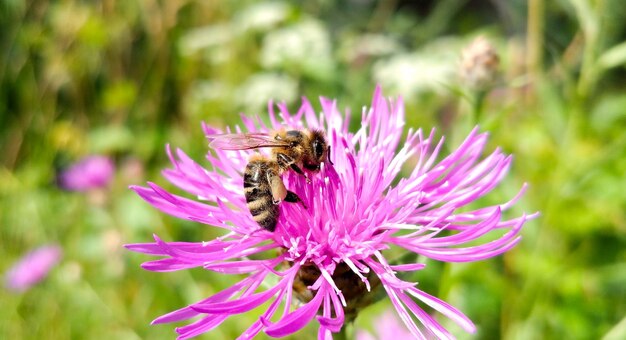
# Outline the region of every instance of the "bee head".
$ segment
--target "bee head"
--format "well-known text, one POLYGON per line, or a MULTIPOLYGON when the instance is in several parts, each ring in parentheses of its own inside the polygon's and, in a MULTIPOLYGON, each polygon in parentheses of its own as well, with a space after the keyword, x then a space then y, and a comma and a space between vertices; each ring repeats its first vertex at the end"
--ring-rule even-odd
POLYGON ((324 135, 324 133, 320 130, 312 130, 310 138, 310 155, 305 160, 303 165, 307 169, 311 171, 319 171, 321 163, 326 161, 327 156, 329 147, 324 135))

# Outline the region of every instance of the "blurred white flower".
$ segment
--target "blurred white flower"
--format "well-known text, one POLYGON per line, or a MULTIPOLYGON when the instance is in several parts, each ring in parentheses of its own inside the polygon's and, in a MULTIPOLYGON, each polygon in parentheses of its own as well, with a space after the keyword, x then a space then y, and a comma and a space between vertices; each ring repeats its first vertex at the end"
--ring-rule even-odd
POLYGON ((271 2, 269 3, 262 3, 251 5, 238 14, 234 20, 235 26, 238 31, 243 32, 250 30, 266 30, 285 20, 289 13, 290 9, 288 4, 281 2, 271 2))
POLYGON ((358 36, 345 39, 340 51, 342 58, 348 61, 353 61, 365 56, 374 57, 387 55, 397 53, 402 50, 402 47, 397 40, 390 36, 381 34, 364 34, 358 36))
POLYGON ((268 68, 289 67, 296 67, 306 72, 319 74, 321 72, 328 71, 332 64, 330 36, 324 25, 317 20, 309 19, 303 19, 301 22, 285 28, 270 32, 264 39, 260 58, 261 65, 268 68))
POLYGON ((230 24, 214 24, 190 30, 180 39, 179 46, 181 53, 185 55, 190 55, 199 51, 207 48, 219 46, 231 41, 235 36, 235 32, 230 24))
POLYGON ((380 84, 386 88, 390 88, 395 92, 402 94, 403 96, 410 97, 423 92, 440 90, 444 84, 448 83, 454 73, 454 69, 451 64, 444 62, 440 59, 417 53, 396 55, 386 60, 380 61, 375 64, 373 70, 374 82, 380 84))
POLYGON ((183 55, 190 55, 202 50, 214 48, 218 48, 229 43, 249 30, 263 30, 268 29, 285 20, 288 15, 290 9, 287 4, 279 2, 269 3, 256 4, 249 7, 240 12, 232 22, 217 23, 189 30, 186 34, 182 36, 179 42, 179 49, 183 55))
POLYGON ((232 89, 227 85, 223 82, 219 81, 207 80, 200 80, 193 85, 191 93, 191 97, 194 102, 200 101, 204 101, 215 100, 228 96, 228 94, 232 89))
POLYGON ((260 73, 252 76, 233 93, 236 93, 234 100, 245 109, 244 112, 254 112, 265 111, 269 100, 280 98, 281 101, 292 102, 298 97, 298 85, 296 81, 288 76, 272 73, 260 73))
POLYGON ((457 52, 461 42, 455 38, 442 38, 423 47, 417 51, 409 53, 399 53, 389 58, 376 62, 373 67, 373 74, 374 82, 378 83, 387 88, 391 88, 395 92, 402 95, 406 98, 425 92, 434 91, 441 91, 451 84, 455 78, 458 64, 458 56, 457 52))

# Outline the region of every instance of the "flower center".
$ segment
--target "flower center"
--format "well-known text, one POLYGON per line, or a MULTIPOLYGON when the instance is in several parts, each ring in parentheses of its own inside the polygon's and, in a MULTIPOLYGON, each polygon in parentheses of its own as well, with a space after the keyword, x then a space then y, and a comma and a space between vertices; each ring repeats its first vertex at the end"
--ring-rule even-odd
MULTIPOLYGON (((375 273, 371 270, 366 274, 366 278, 369 282, 371 286, 371 291, 368 291, 366 284, 345 262, 339 262, 331 276, 335 284, 344 296, 346 303, 344 310, 346 321, 353 321, 356 317, 360 309, 362 309, 376 301, 377 290, 380 286, 380 281, 375 273)), ((309 289, 308 287, 313 285, 321 276, 321 272, 316 264, 308 262, 301 266, 294 280, 293 287, 293 293, 296 298, 303 303, 307 303, 314 298, 317 292, 309 289)))

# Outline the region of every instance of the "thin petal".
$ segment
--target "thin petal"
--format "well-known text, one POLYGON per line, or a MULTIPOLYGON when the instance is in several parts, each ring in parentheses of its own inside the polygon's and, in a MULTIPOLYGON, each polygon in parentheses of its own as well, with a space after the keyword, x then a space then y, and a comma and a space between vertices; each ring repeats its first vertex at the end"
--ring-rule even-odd
POLYGON ((309 302, 295 311, 287 315, 274 324, 272 324, 265 329, 266 334, 273 337, 282 337, 296 332, 301 329, 313 319, 320 306, 326 291, 326 286, 322 285, 313 299, 309 302))

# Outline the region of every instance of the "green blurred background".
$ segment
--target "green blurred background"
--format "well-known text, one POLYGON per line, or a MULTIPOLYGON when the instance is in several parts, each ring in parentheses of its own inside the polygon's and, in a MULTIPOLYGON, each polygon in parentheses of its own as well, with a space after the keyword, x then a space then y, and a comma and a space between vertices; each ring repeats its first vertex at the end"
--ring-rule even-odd
MULTIPOLYGON (((541 217, 525 225, 523 242, 504 256, 476 263, 440 264, 431 261, 418 279, 422 289, 459 307, 478 325, 478 332, 472 336, 441 318, 460 339, 573 339, 626 339, 626 11, 623 0, 489 1, 451 0, 412 1, 330 0, 268 2, 167 0, 36 1, 0 0, 0 272, 4 272, 26 252, 43 244, 59 243, 65 255, 47 279, 23 294, 0 288, 0 339, 61 339, 172 339, 174 325, 148 326, 153 318, 198 300, 232 283, 237 279, 199 270, 161 274, 144 271, 138 266, 149 257, 124 251, 124 243, 149 242, 154 232, 166 240, 200 241, 219 235, 209 227, 168 217, 148 205, 126 187, 151 180, 170 188, 158 172, 168 165, 164 150, 166 142, 183 149, 202 164, 207 145, 199 127, 202 120, 218 126, 238 123, 239 113, 265 113, 267 99, 283 100, 296 109, 301 95, 307 95, 319 110, 318 95, 339 99, 339 106, 357 112, 370 101, 375 84, 383 85, 386 96, 402 95, 407 105, 407 126, 439 129, 453 149, 476 121, 491 134, 488 150, 499 146, 516 157, 510 175, 482 204, 495 204, 513 196, 525 180, 531 188, 508 216, 541 210, 541 217), (500 75, 494 87, 485 96, 480 117, 471 114, 475 98, 457 77, 461 50, 479 34, 487 37, 500 55, 500 75), (105 190, 86 193, 63 192, 55 184, 56 171, 90 153, 113 156, 117 168, 114 182, 105 190)), ((229 320, 204 338, 236 338, 254 319, 254 312, 229 320)), ((387 301, 365 309, 356 326, 372 330, 368 322, 389 305, 387 301)), ((308 327, 296 338, 315 338, 315 327, 308 327)))

